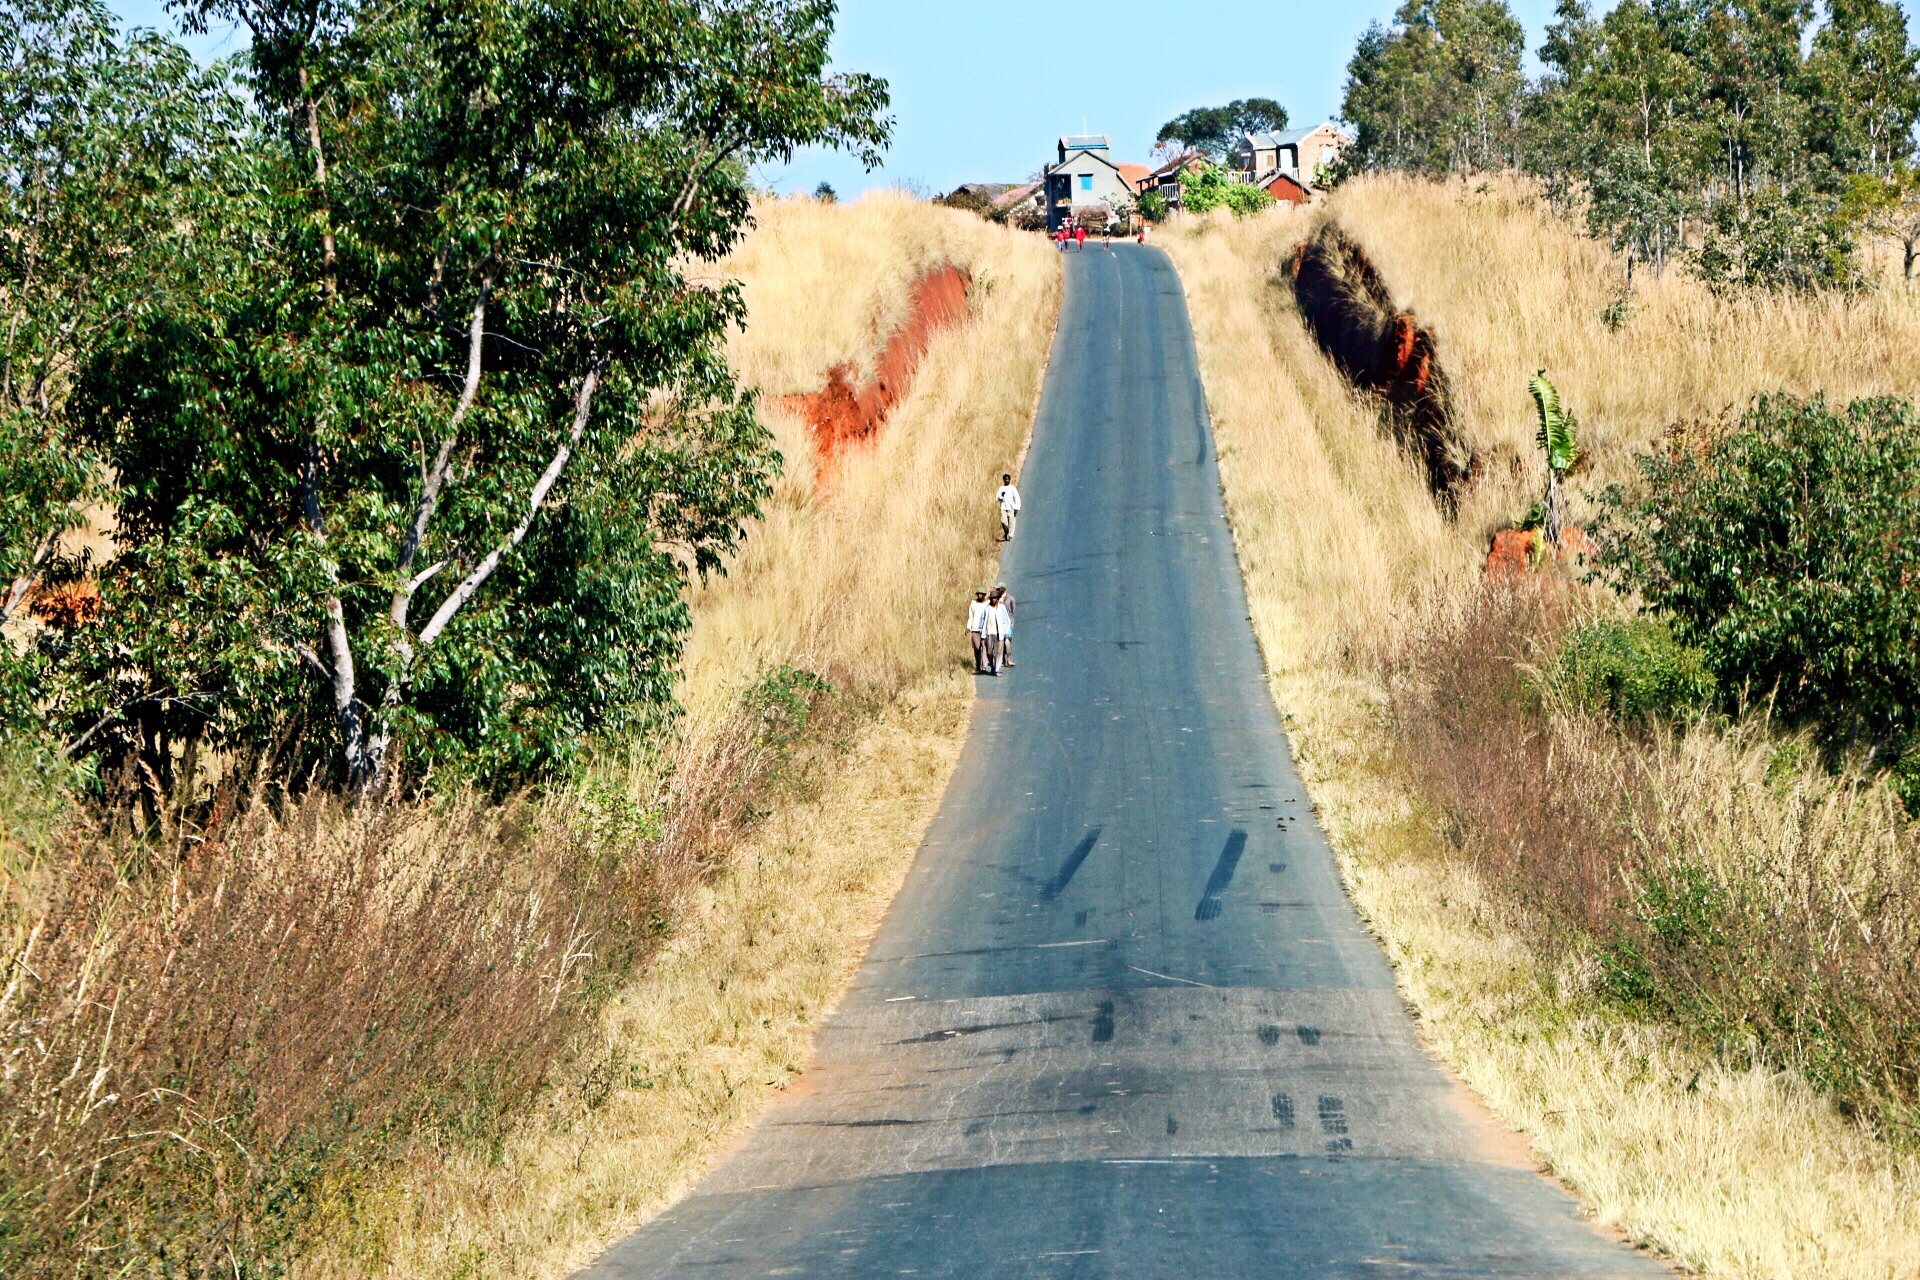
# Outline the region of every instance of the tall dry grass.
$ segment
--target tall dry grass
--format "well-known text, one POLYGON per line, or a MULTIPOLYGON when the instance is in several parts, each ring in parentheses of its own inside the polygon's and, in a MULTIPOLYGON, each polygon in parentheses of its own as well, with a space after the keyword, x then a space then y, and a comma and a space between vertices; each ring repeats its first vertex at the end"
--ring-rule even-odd
MULTIPOLYGON (((1603 996, 1596 955, 1544 948, 1497 856, 1518 836, 1551 860, 1552 835, 1518 806, 1540 803, 1540 774, 1560 768, 1589 796, 1576 821, 1603 815, 1623 787, 1662 801, 1648 849, 1674 866, 1707 849, 1763 861, 1762 847, 1832 906, 1834 866, 1911 884, 1911 845, 1879 799, 1837 811, 1807 798, 1834 795, 1832 780, 1804 765, 1756 786, 1772 749, 1706 732, 1649 743, 1499 742, 1497 724, 1464 727, 1490 757, 1459 771, 1457 800, 1498 801, 1501 818, 1435 803, 1436 779, 1414 777, 1413 721, 1394 712, 1395 679, 1432 689, 1427 642, 1473 610, 1489 534, 1523 514, 1545 485, 1534 447, 1527 375, 1545 367, 1580 420, 1594 463, 1580 490, 1628 477, 1632 455, 1676 419, 1716 413, 1766 389, 1913 396, 1920 387, 1920 311, 1896 292, 1855 299, 1717 298, 1683 275, 1640 281, 1619 325, 1624 266, 1535 203, 1522 185, 1491 182, 1477 189, 1371 178, 1341 187, 1321 210, 1179 223, 1161 237, 1187 288, 1235 537, 1274 691, 1356 899, 1384 939, 1432 1043, 1604 1220, 1706 1274, 1746 1277, 1911 1276, 1920 1272, 1920 1163, 1847 1118, 1780 1055, 1731 1053, 1665 1018, 1640 1018, 1603 996), (1450 523, 1428 499, 1420 473, 1383 432, 1377 406, 1351 394, 1304 332, 1277 268, 1320 216, 1336 217, 1380 267, 1396 298, 1436 333, 1461 432, 1491 466, 1450 523), (1638 753, 1639 775, 1625 779, 1616 771, 1638 753)), ((1555 864, 1550 886, 1576 884, 1576 873, 1555 864)))
POLYGON ((667 945, 619 995, 590 1039, 594 1073, 546 1095, 538 1118, 507 1135, 495 1151, 420 1151, 406 1176, 338 1205, 322 1245, 301 1263, 300 1276, 519 1277, 566 1274, 683 1193, 736 1130, 804 1067, 811 1031, 839 998, 934 809, 963 742, 972 693, 962 629, 968 588, 991 577, 997 553, 991 496, 1002 471, 1015 469, 1032 417, 1059 299, 1059 261, 1041 240, 899 195, 870 195, 851 205, 780 199, 755 205, 756 229, 723 269, 744 281, 750 321, 729 352, 745 380, 763 390, 762 412, 788 462, 770 505, 726 575, 696 587, 682 693, 690 742, 713 740, 746 690, 805 671, 830 676, 849 715, 844 741, 815 756, 746 840, 735 842, 686 900, 667 945), (871 365, 920 273, 945 261, 970 269, 975 283, 969 320, 934 336, 912 386, 873 446, 838 456, 830 488, 821 488, 803 423, 774 397, 817 389, 833 364, 871 365))

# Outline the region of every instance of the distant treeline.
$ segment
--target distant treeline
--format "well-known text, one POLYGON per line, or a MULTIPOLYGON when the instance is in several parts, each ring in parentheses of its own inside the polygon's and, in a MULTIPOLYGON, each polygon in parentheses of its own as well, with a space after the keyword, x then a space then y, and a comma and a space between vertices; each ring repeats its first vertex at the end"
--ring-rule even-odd
POLYGON ((1655 269, 1681 258, 1713 284, 1805 288, 1856 286, 1862 280, 1855 245, 1863 232, 1899 240, 1910 285, 1920 242, 1920 175, 1913 166, 1920 83, 1903 7, 1881 0, 1625 0, 1600 18, 1581 0, 1561 0, 1538 53, 1545 70, 1533 81, 1522 70, 1525 34, 1504 0, 1407 0, 1390 27, 1375 23, 1362 36, 1350 64, 1342 113, 1359 135, 1345 162, 1348 171, 1385 168, 1440 175, 1516 169, 1537 176, 1557 206, 1582 209, 1593 233, 1655 269))

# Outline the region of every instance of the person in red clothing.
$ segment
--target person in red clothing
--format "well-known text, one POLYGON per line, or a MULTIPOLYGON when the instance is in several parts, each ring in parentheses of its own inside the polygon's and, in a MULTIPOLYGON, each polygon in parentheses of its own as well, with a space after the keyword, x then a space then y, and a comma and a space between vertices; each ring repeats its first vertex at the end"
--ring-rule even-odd
POLYGON ((1084 246, 1087 235, 1086 228, 1082 225, 1076 225, 1074 232, 1074 236, 1076 241, 1076 248, 1081 251, 1084 251, 1084 246))

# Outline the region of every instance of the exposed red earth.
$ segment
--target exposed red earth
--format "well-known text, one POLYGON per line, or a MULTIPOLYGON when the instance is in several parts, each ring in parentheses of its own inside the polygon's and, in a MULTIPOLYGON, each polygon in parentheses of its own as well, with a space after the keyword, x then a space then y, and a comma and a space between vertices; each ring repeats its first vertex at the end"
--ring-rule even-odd
POLYGON ((1379 396, 1385 404, 1387 422, 1402 448, 1422 462, 1431 494, 1451 513, 1471 473, 1471 453, 1453 426, 1447 380, 1438 359, 1434 334, 1411 314, 1397 307, 1381 274, 1359 245, 1336 224, 1327 221, 1305 240, 1285 267, 1303 320, 1316 341, 1352 386, 1379 396))
POLYGON ((906 393, 935 332, 966 317, 971 283, 970 271, 947 263, 925 273, 915 284, 906 320, 890 335, 877 361, 872 381, 855 386, 856 371, 848 364, 837 365, 828 372, 826 384, 819 392, 784 397, 783 403, 802 416, 823 465, 819 474, 822 485, 829 479, 833 460, 849 448, 876 438, 894 406, 906 393))
MULTIPOLYGON (((1540 530, 1510 528, 1496 531, 1483 568, 1484 579, 1490 583, 1518 584, 1531 572, 1540 556, 1544 535, 1540 530)), ((1567 525, 1562 528, 1558 555, 1563 562, 1576 566, 1581 556, 1591 560, 1597 553, 1597 548, 1589 536, 1579 526, 1567 525)))

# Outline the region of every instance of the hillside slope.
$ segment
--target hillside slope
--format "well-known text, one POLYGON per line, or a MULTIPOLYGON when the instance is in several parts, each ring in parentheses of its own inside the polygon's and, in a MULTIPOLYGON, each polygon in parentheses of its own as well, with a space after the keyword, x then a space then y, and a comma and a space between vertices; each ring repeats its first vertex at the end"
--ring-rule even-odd
POLYGON ((772 501, 726 574, 696 587, 683 693, 689 759, 710 770, 727 768, 726 739, 742 704, 781 716, 819 672, 834 682, 826 738, 796 786, 762 799, 770 810, 745 845, 725 851, 673 942, 618 999, 607 1020, 596 1076, 556 1095, 544 1116, 512 1137, 492 1160, 450 1155, 375 1201, 360 1203, 301 1275, 563 1276, 678 1196, 770 1095, 801 1072, 813 1027, 837 999, 931 816, 965 735, 972 692, 959 623, 969 587, 990 577, 997 556, 991 492, 1022 451, 1059 303, 1058 263, 1041 241, 902 196, 870 196, 849 206, 780 199, 756 205, 754 232, 718 272, 743 280, 750 319, 729 350, 736 370, 762 393, 761 410, 787 461, 772 501), (780 398, 815 390, 838 363, 863 374, 907 312, 916 279, 948 262, 972 274, 970 313, 959 325, 936 331, 907 393, 873 443, 842 455, 826 484, 803 423, 780 398))
MULTIPOLYGON (((1590 491, 1629 474, 1632 457, 1675 420, 1715 414, 1765 389, 1913 396, 1920 391, 1920 312, 1904 297, 1720 300, 1678 273, 1643 283, 1620 320, 1624 271, 1603 249, 1545 214, 1519 189, 1368 179, 1343 186, 1318 215, 1335 217, 1379 266, 1398 303, 1434 331, 1451 383, 1458 426, 1477 455, 1496 460, 1450 522, 1429 498, 1422 478, 1310 339, 1279 275, 1317 215, 1282 210, 1244 221, 1185 220, 1162 235, 1189 295, 1232 523, 1272 687, 1356 898, 1387 946, 1433 1045, 1605 1223, 1705 1274, 1745 1277, 1914 1276, 1920 1253, 1920 1166, 1847 1121, 1792 1072, 1738 1068, 1669 1027, 1633 1020, 1587 996, 1591 975, 1543 970, 1517 927, 1517 911, 1450 850, 1432 811, 1413 795, 1395 736, 1389 671, 1434 620, 1460 611, 1476 592, 1490 533, 1524 514, 1541 486, 1526 378, 1544 366, 1581 418, 1594 469, 1575 488, 1590 491)), ((1692 766, 1717 788, 1752 786, 1721 748, 1703 744, 1692 766)))

